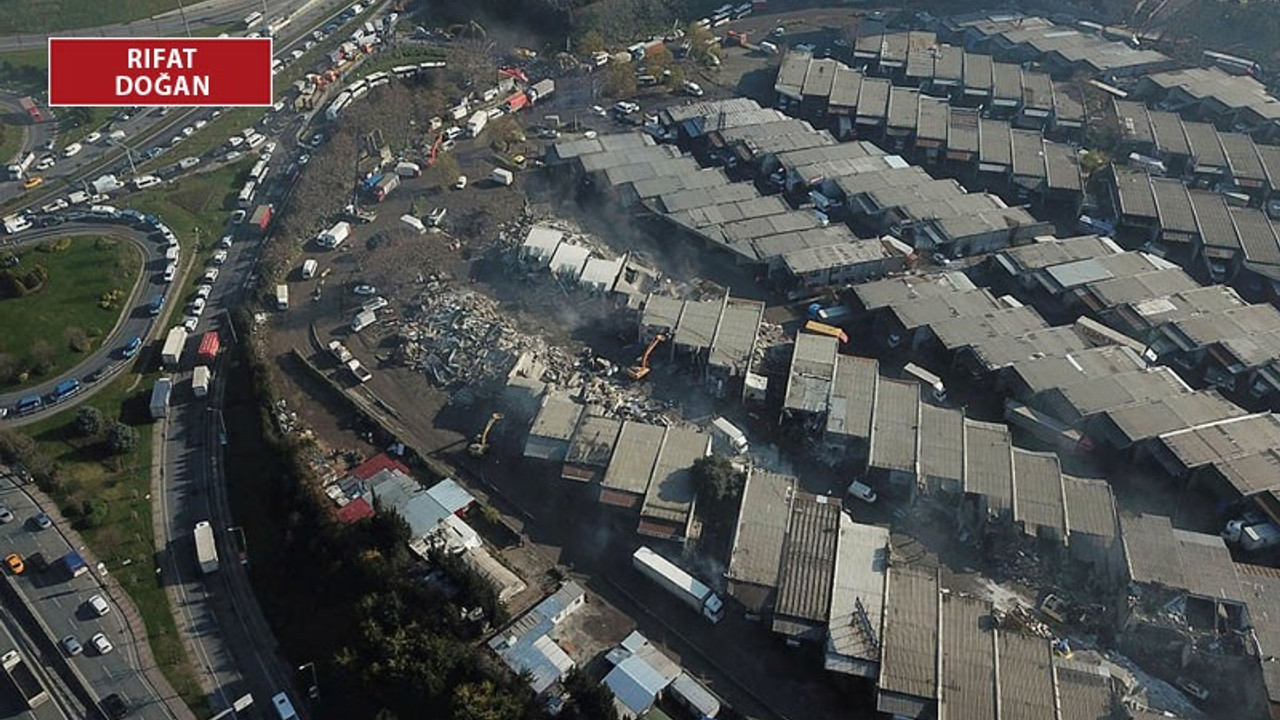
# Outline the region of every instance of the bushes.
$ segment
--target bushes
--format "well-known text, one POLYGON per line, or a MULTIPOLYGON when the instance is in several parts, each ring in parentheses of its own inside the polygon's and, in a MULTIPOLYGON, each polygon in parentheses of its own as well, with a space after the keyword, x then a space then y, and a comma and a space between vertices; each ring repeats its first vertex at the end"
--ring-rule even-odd
POLYGON ((94 437, 101 433, 104 426, 104 419, 102 413, 96 407, 85 405, 79 408, 73 422, 73 427, 78 434, 83 437, 94 437))
POLYGON ((49 277, 48 269, 38 264, 24 271, 11 269, 0 270, 0 299, 9 299, 20 298, 40 290, 44 287, 49 277))
POLYGON ((106 440, 109 451, 115 455, 123 455, 133 450, 137 445, 139 438, 139 434, 135 428, 118 421, 112 424, 107 431, 106 440))

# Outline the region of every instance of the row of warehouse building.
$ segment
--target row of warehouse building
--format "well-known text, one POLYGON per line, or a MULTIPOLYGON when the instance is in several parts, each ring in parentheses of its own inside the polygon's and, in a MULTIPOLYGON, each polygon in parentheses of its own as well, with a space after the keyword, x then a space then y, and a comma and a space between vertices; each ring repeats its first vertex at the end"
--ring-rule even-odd
POLYGON ((997 65, 1011 68, 1013 97, 1006 113, 972 107, 952 106, 948 101, 915 88, 892 85, 888 79, 869 76, 832 59, 814 59, 810 53, 792 51, 784 57, 774 87, 781 108, 833 130, 840 139, 868 139, 892 149, 906 153, 926 166, 937 166, 941 172, 1009 192, 1012 196, 1045 200, 1062 207, 1067 214, 1077 211, 1083 199, 1083 180, 1074 146, 1044 139, 1042 131, 1068 140, 1078 137, 1085 122, 1080 107, 1064 86, 1055 91, 1047 76, 1025 73, 1016 65, 997 65), (1025 78, 1040 77, 1042 87, 1023 89, 1025 78), (1045 98, 1028 104, 1023 96, 1045 98))
POLYGON ((858 281, 901 269, 916 251, 935 251, 957 256, 994 250, 1049 231, 1049 225, 987 193, 971 193, 953 180, 940 180, 869 143, 839 143, 830 134, 744 99, 667 108, 659 115, 667 129, 690 153, 641 133, 613 135, 557 143, 548 150, 547 162, 567 180, 589 188, 598 196, 642 213, 669 229, 760 270, 778 286, 820 286, 858 281))

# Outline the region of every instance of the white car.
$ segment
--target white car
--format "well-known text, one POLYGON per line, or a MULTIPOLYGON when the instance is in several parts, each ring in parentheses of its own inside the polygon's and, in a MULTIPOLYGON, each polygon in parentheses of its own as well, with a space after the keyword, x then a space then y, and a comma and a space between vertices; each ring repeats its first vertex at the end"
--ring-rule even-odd
POLYGON ((198 318, 203 314, 207 304, 207 300, 204 298, 196 298, 191 304, 189 314, 198 318))
POLYGON ((71 157, 79 153, 83 149, 81 144, 77 143, 73 143, 65 147, 62 153, 64 157, 71 157))
POLYGON ((46 170, 53 167, 56 163, 56 159, 52 155, 46 156, 40 159, 36 165, 36 170, 46 170))
POLYGON ((44 213, 53 213, 61 210, 67 208, 69 204, 65 199, 59 198, 45 205, 41 208, 44 213))
POLYGON ((244 154, 239 151, 233 150, 226 154, 225 159, 228 162, 233 162, 239 159, 244 154))
POLYGON ((85 137, 83 142, 89 144, 95 143, 102 138, 102 132, 94 131, 89 134, 85 137))
POLYGON ((220 272, 217 267, 211 267, 206 270, 202 277, 201 282, 206 284, 210 284, 216 281, 220 272))
POLYGON ((608 113, 602 106, 597 105, 593 105, 591 109, 593 113, 597 115, 602 117, 606 117, 608 113))
POLYGON ((598 133, 594 130, 587 130, 584 134, 585 139, 594 139, 598 137, 598 133))
POLYGON ((181 129, 181 134, 186 137, 189 137, 195 133, 195 128, 192 126, 187 126, 181 129))
POLYGON ((196 294, 197 298, 208 298, 211 293, 212 289, 212 285, 200 285, 197 289, 196 294))
POLYGON ((234 135, 228 138, 228 145, 234 149, 240 147, 244 142, 244 138, 237 135, 234 135))
POLYGON ((466 188, 468 181, 467 175, 459 175, 457 179, 453 184, 453 188, 459 190, 466 188))
POLYGON ((88 599, 87 604, 92 611, 99 617, 104 616, 110 612, 110 607, 101 594, 95 594, 88 599))
POLYGON ((354 294, 364 296, 372 296, 377 294, 377 288, 371 285, 364 284, 356 285, 353 289, 354 294))
POLYGON ((177 266, 176 262, 169 263, 164 272, 163 278, 164 282, 172 282, 176 276, 177 266))
POLYGON ((267 141, 262 147, 259 154, 273 154, 277 148, 277 144, 273 141, 267 141))
POLYGON ((112 643, 109 641, 104 633, 98 633, 91 637, 91 643, 100 655, 105 655, 110 653, 114 649, 112 643))
POLYGON ((192 316, 186 316, 181 324, 182 327, 189 332, 194 332, 198 326, 199 318, 192 316))
POLYGON ((218 243, 218 248, 223 249, 228 249, 232 247, 233 241, 232 235, 228 234, 221 237, 218 243))
POLYGON ((225 250, 218 250, 212 255, 211 260, 215 265, 221 265, 225 263, 228 258, 228 252, 225 250))
POLYGON ((194 121, 193 127, 197 130, 203 129, 204 127, 208 125, 208 121, 203 119, 194 121))

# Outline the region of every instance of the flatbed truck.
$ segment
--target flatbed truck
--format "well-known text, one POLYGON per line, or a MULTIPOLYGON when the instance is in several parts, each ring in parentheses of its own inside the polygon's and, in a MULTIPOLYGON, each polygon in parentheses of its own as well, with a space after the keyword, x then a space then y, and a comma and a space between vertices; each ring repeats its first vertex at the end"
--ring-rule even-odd
POLYGON ((30 709, 35 709, 49 699, 49 693, 43 684, 17 650, 11 650, 4 654, 0 662, 11 683, 19 692, 30 709))

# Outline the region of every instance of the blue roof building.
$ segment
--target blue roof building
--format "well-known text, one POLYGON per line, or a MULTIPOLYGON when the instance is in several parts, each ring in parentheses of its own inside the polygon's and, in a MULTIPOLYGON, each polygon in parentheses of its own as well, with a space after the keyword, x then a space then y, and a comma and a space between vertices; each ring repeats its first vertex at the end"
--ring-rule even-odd
POLYGON ((516 673, 529 672, 530 685, 535 692, 541 694, 560 681, 576 663, 550 638, 550 633, 571 614, 585 603, 585 591, 578 585, 570 580, 488 642, 490 648, 516 673))

